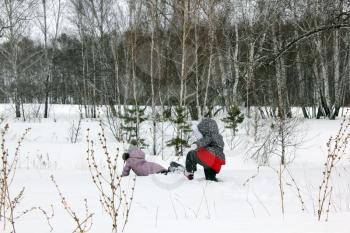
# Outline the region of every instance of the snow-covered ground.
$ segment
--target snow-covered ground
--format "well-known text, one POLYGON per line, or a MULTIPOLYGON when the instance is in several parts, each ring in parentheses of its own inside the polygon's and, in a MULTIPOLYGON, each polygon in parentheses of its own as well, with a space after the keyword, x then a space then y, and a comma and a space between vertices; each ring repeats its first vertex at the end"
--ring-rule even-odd
MULTIPOLYGON (((335 135, 341 123, 341 119, 333 121, 325 120, 304 120, 299 123, 297 139, 301 142, 296 151, 294 161, 289 165, 289 169, 298 185, 305 205, 305 212, 302 209, 296 188, 288 176, 284 177, 285 199, 285 215, 281 211, 281 202, 278 175, 271 167, 261 167, 257 173, 257 164, 248 157, 247 152, 252 146, 252 135, 247 135, 252 129, 247 125, 247 121, 241 126, 234 142, 234 148, 225 147, 227 162, 218 176, 222 182, 214 183, 205 181, 203 172, 200 168, 192 182, 179 174, 157 175, 146 177, 137 177, 134 197, 128 223, 124 232, 157 232, 161 233, 168 232, 180 233, 184 232, 226 232, 230 233, 259 232, 273 233, 290 232, 301 233, 305 232, 350 233, 350 154, 346 154, 336 168, 332 180, 333 187, 332 199, 328 221, 317 221, 318 188, 322 181, 322 173, 327 154, 326 143, 331 135, 335 135), (257 174, 254 178, 247 182, 248 178, 257 174)), ((10 128, 6 138, 6 146, 13 154, 18 139, 27 127, 31 128, 21 148, 18 170, 11 187, 12 194, 25 187, 24 196, 17 208, 18 213, 34 206, 39 206, 51 212, 51 204, 54 210, 54 216, 51 221, 54 232, 61 233, 73 232, 75 225, 62 206, 57 192, 49 176, 53 175, 71 207, 80 215, 84 214, 84 198, 88 201, 89 211, 94 213, 92 226, 90 232, 98 233, 111 232, 110 218, 104 213, 100 205, 98 192, 91 179, 86 160, 87 144, 85 138, 88 127, 92 138, 96 140, 100 124, 95 120, 83 119, 81 134, 76 144, 69 141, 69 131, 73 121, 77 121, 79 114, 77 106, 51 106, 51 119, 40 119, 31 118, 26 122, 11 118, 11 107, 7 105, 0 105, 0 114, 6 118, 2 125, 9 123, 10 128)), ((43 216, 36 211, 16 220, 17 233, 46 233, 50 230, 43 216)), ((123 153, 127 145, 116 142, 110 132, 106 128, 107 145, 112 155, 118 146, 123 153)), ((164 161, 159 157, 147 156, 148 160, 155 161, 167 166, 174 158, 167 155, 164 161)), ((165 127, 165 135, 172 136, 171 127, 165 127)), ((101 149, 96 148, 96 155, 101 154, 100 161, 103 157, 101 149)), ((167 149, 162 153, 171 154, 172 150, 167 149)), ((133 176, 124 178, 126 184, 133 176)), ((145 126, 145 136, 150 134, 145 126)), ((260 124, 269 124, 261 120, 260 124)), ((179 160, 184 164, 184 158, 179 160)), ((6 232, 10 232, 8 225, 6 232)), ((229 134, 225 132, 225 138, 229 134)), ((0 226, 1 232, 4 226, 0 226)))

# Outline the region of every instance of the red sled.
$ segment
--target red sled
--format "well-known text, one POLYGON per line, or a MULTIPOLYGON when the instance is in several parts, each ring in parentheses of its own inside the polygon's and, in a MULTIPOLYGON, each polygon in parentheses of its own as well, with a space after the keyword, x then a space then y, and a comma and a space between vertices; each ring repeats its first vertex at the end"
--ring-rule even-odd
POLYGON ((197 152, 196 154, 199 160, 205 165, 209 167, 215 171, 217 173, 219 173, 222 165, 225 165, 225 161, 222 160, 204 148, 200 148, 197 152))

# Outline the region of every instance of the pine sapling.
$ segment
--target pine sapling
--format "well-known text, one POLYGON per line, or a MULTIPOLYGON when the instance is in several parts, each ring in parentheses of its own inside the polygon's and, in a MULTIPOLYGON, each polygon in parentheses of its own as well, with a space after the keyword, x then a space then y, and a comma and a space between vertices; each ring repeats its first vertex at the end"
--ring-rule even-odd
POLYGON ((231 106, 228 108, 227 117, 223 118, 222 120, 224 123, 226 128, 230 130, 232 135, 230 145, 232 150, 233 146, 233 142, 236 135, 236 133, 238 130, 238 125, 242 123, 244 119, 244 115, 241 113, 240 109, 236 106, 231 106))
POLYGON ((187 121, 187 114, 184 107, 178 105, 175 109, 175 116, 174 118, 170 118, 170 121, 174 124, 175 132, 175 137, 167 142, 167 146, 176 148, 175 149, 175 155, 178 156, 182 156, 185 148, 189 148, 190 147, 189 142, 190 134, 191 130, 192 132, 190 124, 187 121))
POLYGON ((239 108, 236 106, 231 106, 228 108, 228 112, 226 113, 229 115, 221 120, 225 123, 225 128, 230 129, 231 129, 233 136, 235 136, 235 135, 238 130, 237 128, 239 124, 243 122, 244 118, 244 116, 241 112, 239 108))
POLYGON ((143 108, 138 105, 134 105, 130 108, 125 108, 125 113, 120 117, 124 121, 121 125, 121 129, 123 132, 123 138, 128 142, 132 141, 130 140, 135 138, 137 142, 140 147, 145 147, 148 145, 144 142, 146 141, 141 137, 140 132, 141 124, 148 119, 145 113, 146 107, 143 108))

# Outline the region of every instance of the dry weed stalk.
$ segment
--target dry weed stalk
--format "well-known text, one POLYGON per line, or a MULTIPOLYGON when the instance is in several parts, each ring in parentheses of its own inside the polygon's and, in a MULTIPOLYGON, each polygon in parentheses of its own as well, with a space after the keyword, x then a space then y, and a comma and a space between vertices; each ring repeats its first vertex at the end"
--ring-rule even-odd
POLYGON ((19 215, 15 218, 16 220, 22 217, 22 216, 26 215, 31 212, 38 211, 44 216, 47 223, 50 229, 50 232, 54 231, 53 230, 52 223, 51 225, 51 220, 54 216, 54 210, 52 204, 51 207, 51 212, 50 216, 49 213, 41 207, 40 206, 34 207, 31 208, 24 211, 19 215))
POLYGON ((286 166, 281 163, 283 162, 279 163, 279 170, 277 170, 278 179, 279 183, 280 196, 281 200, 281 207, 282 213, 284 216, 285 210, 285 201, 284 196, 285 194, 283 182, 283 174, 286 167, 286 166))
MULTIPOLYGON (((281 204, 281 209, 283 216, 285 211, 285 188, 284 184, 286 170, 298 193, 298 197, 301 203, 303 212, 305 208, 304 202, 299 188, 294 178, 293 178, 288 170, 288 166, 293 162, 296 149, 303 143, 302 137, 300 137, 300 120, 296 118, 275 118, 271 123, 267 133, 261 141, 256 143, 247 153, 252 155, 250 157, 258 162, 258 166, 266 166, 271 168, 277 175, 281 204), (269 163, 272 158, 278 159, 279 163, 276 169, 273 164, 269 163)), ((244 184, 245 185, 258 175, 253 175, 252 177, 248 178, 244 184)))
POLYGON ((19 193, 14 196, 10 193, 10 187, 14 179, 16 173, 16 169, 18 161, 20 147, 25 137, 29 133, 30 128, 26 129, 18 141, 13 158, 10 158, 9 152, 5 145, 5 136, 9 128, 7 123, 1 133, 1 144, 0 175, 0 222, 4 221, 3 222, 3 229, 6 230, 6 224, 9 223, 11 228, 14 233, 16 232, 15 223, 16 218, 15 213, 15 209, 23 196, 24 192, 24 186, 19 193))
POLYGON ((1 142, 0 150, 1 154, 0 161, 0 222, 3 226, 3 229, 6 230, 8 223, 12 233, 16 233, 16 221, 25 215, 35 211, 39 211, 42 215, 43 214, 50 228, 50 233, 53 229, 50 222, 53 217, 53 211, 50 216, 42 207, 33 207, 16 214, 15 210, 19 204, 24 195, 25 188, 23 187, 20 192, 14 195, 10 192, 10 188, 15 178, 20 154, 20 149, 24 140, 26 136, 29 132, 31 128, 27 128, 18 141, 16 146, 15 151, 13 156, 10 155, 8 150, 6 146, 5 136, 10 126, 6 124, 0 134, 1 142))
POLYGON ((288 168, 287 167, 287 171, 290 178, 293 183, 293 184, 297 191, 297 195, 300 202, 302 211, 304 212, 306 209, 305 203, 303 198, 301 194, 300 188, 292 174, 288 168))
MULTIPOLYGON (((328 215, 331 198, 332 189, 333 189, 331 182, 332 173, 335 167, 345 154, 347 149, 350 137, 350 118, 349 120, 345 116, 335 137, 330 137, 330 138, 327 144, 327 158, 324 164, 324 168, 321 185, 319 186, 318 199, 318 210, 317 212, 318 216, 318 220, 322 220, 321 219, 325 211, 328 215), (328 209, 327 206, 327 202, 328 204, 328 209)), ((349 115, 347 111, 346 116, 349 115)))
POLYGON ((120 230, 123 232, 127 223, 132 203, 136 180, 136 176, 132 180, 131 188, 129 179, 129 183, 122 183, 122 178, 118 171, 117 167, 118 163, 119 149, 117 149, 116 155, 112 157, 108 151, 107 144, 107 140, 105 136, 105 132, 101 122, 100 123, 101 132, 97 134, 99 138, 99 143, 103 150, 103 164, 98 165, 94 148, 95 145, 93 140, 90 140, 89 134, 91 130, 87 129, 87 135, 86 139, 88 144, 87 155, 87 159, 91 177, 93 182, 100 193, 100 202, 105 212, 110 216, 112 224, 112 232, 117 232, 120 230))
POLYGON ((80 114, 79 119, 77 123, 73 120, 70 127, 68 131, 69 139, 70 143, 76 143, 81 139, 81 135, 82 123, 83 118, 82 114, 80 114))
POLYGON ((298 184, 292 174, 288 166, 290 164, 285 164, 279 163, 279 167, 278 169, 274 169, 272 166, 271 169, 275 171, 278 177, 279 187, 281 203, 281 208, 283 216, 285 212, 285 187, 284 183, 286 183, 284 180, 285 176, 285 172, 287 172, 288 175, 293 184, 289 184, 290 186, 294 186, 297 192, 297 196, 300 203, 302 212, 304 212, 306 209, 304 200, 302 196, 300 188, 298 184))
POLYGON ((55 180, 53 175, 50 176, 51 180, 54 184, 59 195, 63 206, 66 211, 73 220, 75 224, 75 228, 72 233, 85 233, 89 231, 93 225, 92 218, 94 214, 90 212, 88 206, 87 199, 84 199, 85 215, 83 219, 80 219, 70 206, 66 200, 66 199, 55 180))
POLYGON ((259 175, 260 169, 261 166, 257 166, 257 173, 247 178, 243 184, 241 185, 245 186, 253 180, 259 175))

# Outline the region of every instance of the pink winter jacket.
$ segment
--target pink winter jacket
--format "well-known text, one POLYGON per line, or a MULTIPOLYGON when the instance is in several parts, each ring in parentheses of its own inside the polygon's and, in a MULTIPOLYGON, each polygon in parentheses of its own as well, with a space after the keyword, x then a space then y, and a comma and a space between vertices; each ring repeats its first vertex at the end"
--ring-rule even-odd
POLYGON ((137 176, 147 176, 151 174, 159 173, 163 171, 167 171, 167 169, 156 163, 146 161, 145 158, 145 153, 140 149, 135 147, 131 150, 129 150, 129 158, 127 159, 123 169, 122 176, 128 176, 130 172, 131 168, 137 176))

